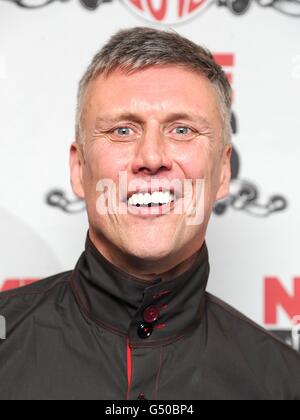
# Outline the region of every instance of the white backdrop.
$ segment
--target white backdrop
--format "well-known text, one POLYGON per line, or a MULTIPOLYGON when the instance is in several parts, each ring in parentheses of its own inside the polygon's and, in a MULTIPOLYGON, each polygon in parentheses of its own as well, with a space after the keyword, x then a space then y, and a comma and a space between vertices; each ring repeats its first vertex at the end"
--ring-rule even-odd
MULTIPOLYGON (((69 182, 68 159, 69 146, 74 137, 75 100, 78 81, 93 55, 114 32, 121 28, 148 25, 160 27, 161 23, 135 13, 126 2, 117 0, 104 4, 94 11, 89 11, 77 0, 59 1, 37 10, 27 10, 5 0, 0 0, 0 115, 1 125, 0 184, 1 192, 0 215, 0 286, 10 287, 6 280, 17 279, 20 286, 27 279, 40 278, 72 268, 83 249, 87 226, 87 218, 84 212, 70 214, 46 204, 45 196, 54 189, 63 190, 69 199, 73 198, 69 182)), ((287 330, 291 329, 291 317, 300 313, 300 269, 299 246, 300 210, 299 176, 300 138, 300 18, 286 16, 271 9, 264 9, 255 4, 243 17, 234 16, 228 9, 214 6, 173 27, 179 33, 209 48, 215 53, 234 55, 234 66, 225 69, 232 74, 235 97, 234 111, 238 122, 238 131, 233 139, 240 160, 239 180, 247 180, 259 190, 258 204, 265 205, 273 194, 282 196, 290 203, 286 210, 263 217, 257 217, 247 211, 229 207, 223 215, 213 215, 207 236, 211 265, 209 290, 264 326, 266 309, 264 288, 267 277, 274 277, 277 287, 286 298, 288 306, 277 305, 277 321, 265 326, 272 329, 287 330)), ((270 290, 267 296, 268 306, 272 300, 276 303, 275 291, 270 290)), ((174 6, 176 0, 167 3, 174 6)), ((157 7, 160 0, 152 3, 157 7)))

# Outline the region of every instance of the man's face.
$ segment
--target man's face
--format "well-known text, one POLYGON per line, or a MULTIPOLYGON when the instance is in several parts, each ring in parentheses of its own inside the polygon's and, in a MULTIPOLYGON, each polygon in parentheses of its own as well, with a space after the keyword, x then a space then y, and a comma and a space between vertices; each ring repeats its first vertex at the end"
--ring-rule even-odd
MULTIPOLYGON (((217 96, 212 85, 202 76, 177 66, 161 66, 151 68, 127 75, 118 70, 105 79, 101 76, 89 84, 84 102, 83 127, 84 144, 81 152, 77 143, 73 143, 71 150, 71 176, 74 193, 86 201, 91 233, 106 251, 109 256, 112 249, 134 259, 143 259, 145 264, 175 258, 179 261, 189 257, 199 249, 203 242, 214 202, 228 195, 230 179, 230 165, 231 147, 223 145, 223 128, 217 96), (146 217, 140 213, 151 212, 152 208, 136 209, 132 212, 101 215, 97 209, 97 203, 100 193, 97 189, 98 181, 105 179, 112 180, 116 184, 117 202, 121 202, 122 209, 128 206, 127 199, 119 188, 120 172, 126 172, 128 185, 132 185, 133 180, 137 181, 135 186, 142 191, 155 179, 156 184, 175 180, 183 184, 184 180, 192 180, 194 193, 193 200, 196 196, 196 180, 204 180, 204 221, 200 224, 189 224, 186 212, 168 212, 162 215, 150 214, 146 217)), ((184 199, 184 188, 182 188, 183 197, 178 198, 178 203, 184 199)))

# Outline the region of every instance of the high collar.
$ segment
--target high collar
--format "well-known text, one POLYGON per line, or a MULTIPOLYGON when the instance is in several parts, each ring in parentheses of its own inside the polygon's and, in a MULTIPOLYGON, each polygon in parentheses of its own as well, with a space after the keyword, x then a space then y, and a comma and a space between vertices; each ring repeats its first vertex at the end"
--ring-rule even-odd
POLYGON ((151 281, 137 278, 121 270, 106 259, 96 248, 87 234, 85 251, 81 256, 73 273, 72 286, 79 305, 86 315, 101 327, 121 336, 126 337, 133 347, 150 347, 173 342, 190 333, 199 324, 204 310, 205 298, 205 291, 209 275, 209 260, 207 247, 205 242, 197 253, 196 258, 192 266, 182 274, 164 282, 159 276, 151 281), (142 327, 151 329, 151 334, 146 338, 141 338, 141 331, 142 327))

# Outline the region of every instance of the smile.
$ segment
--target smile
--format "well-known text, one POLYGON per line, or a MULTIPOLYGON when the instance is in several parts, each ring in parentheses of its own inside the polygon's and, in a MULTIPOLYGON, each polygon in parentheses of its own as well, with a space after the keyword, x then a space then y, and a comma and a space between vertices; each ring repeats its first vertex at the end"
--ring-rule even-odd
POLYGON ((154 218, 166 215, 173 213, 175 209, 176 204, 180 201, 177 197, 174 192, 170 191, 156 191, 152 192, 141 192, 131 193, 128 195, 127 206, 128 211, 130 215, 136 216, 144 218, 154 218))

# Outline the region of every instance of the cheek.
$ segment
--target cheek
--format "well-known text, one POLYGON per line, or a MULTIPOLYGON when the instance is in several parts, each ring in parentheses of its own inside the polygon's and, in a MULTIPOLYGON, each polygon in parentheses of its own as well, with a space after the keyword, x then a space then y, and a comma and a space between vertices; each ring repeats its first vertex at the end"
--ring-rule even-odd
POLYGON ((181 168, 186 179, 199 180, 204 180, 205 196, 205 205, 206 213, 210 214, 211 209, 214 202, 215 195, 218 188, 218 184, 220 169, 220 164, 218 161, 216 152, 210 148, 202 145, 198 145, 192 149, 183 151, 177 161, 177 163, 181 168))
POLYGON ((211 198, 211 199, 214 203, 216 199, 216 195, 220 186, 221 177, 222 169, 221 162, 217 154, 212 161, 212 164, 210 169, 209 188, 209 194, 211 198))
POLYGON ((178 156, 176 160, 178 165, 180 166, 184 173, 185 179, 206 179, 210 178, 211 166, 211 156, 209 151, 207 147, 202 147, 198 145, 197 147, 191 147, 185 150, 181 150, 177 155, 178 156))
POLYGON ((89 183, 91 182, 96 183, 102 179, 116 180, 118 176, 118 172, 122 169, 122 154, 118 153, 110 147, 103 145, 100 146, 96 144, 89 147, 85 154, 85 158, 84 177, 85 181, 89 183))

